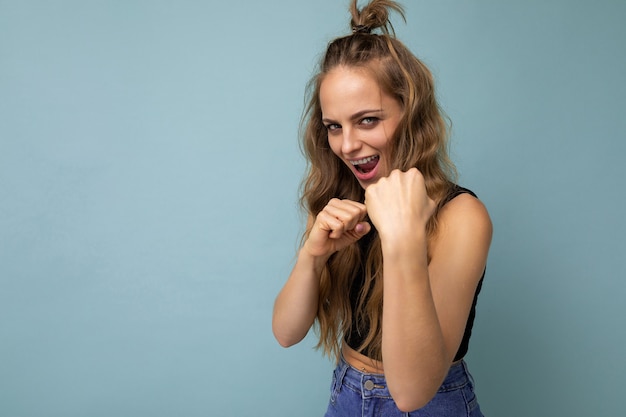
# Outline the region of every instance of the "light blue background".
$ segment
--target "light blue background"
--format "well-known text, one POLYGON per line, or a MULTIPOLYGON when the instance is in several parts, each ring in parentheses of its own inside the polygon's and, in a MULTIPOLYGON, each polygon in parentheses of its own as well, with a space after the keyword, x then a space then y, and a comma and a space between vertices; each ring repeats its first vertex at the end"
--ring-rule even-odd
MULTIPOLYGON (((347 0, 203 1, 54 1, 0 0, 0 417, 195 416, 322 416, 333 364, 312 349, 314 337, 286 351, 273 340, 270 323, 273 300, 290 269, 301 228, 296 194, 304 166, 296 138, 305 85, 327 41, 347 32, 347 0)), ((551 0, 405 1, 408 25, 395 19, 398 36, 431 67, 438 81, 440 101, 453 121, 453 156, 461 173, 461 183, 475 190, 489 207, 495 226, 495 235, 469 357, 484 412, 491 416, 622 416, 626 314, 624 159, 626 152, 626 2, 551 0)))

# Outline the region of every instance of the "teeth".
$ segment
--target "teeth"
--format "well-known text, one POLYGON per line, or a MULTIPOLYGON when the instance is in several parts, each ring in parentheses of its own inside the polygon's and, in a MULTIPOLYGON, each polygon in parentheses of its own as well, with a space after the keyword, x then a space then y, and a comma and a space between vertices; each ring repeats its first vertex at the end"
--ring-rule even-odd
POLYGON ((350 161, 353 166, 364 164, 372 161, 378 158, 378 156, 371 156, 358 160, 354 161, 350 161))

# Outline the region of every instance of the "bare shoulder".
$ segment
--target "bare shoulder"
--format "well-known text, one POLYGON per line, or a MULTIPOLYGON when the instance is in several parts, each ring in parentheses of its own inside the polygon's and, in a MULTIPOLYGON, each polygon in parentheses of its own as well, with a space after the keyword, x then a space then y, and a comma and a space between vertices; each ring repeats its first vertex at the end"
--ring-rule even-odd
POLYGON ((439 229, 436 237, 444 236, 450 233, 454 234, 468 232, 492 235, 492 225, 490 217, 486 207, 479 199, 468 193, 463 193, 454 198, 445 205, 441 210, 439 214, 439 229))
POLYGON ((492 238, 493 228, 489 214, 484 204, 478 199, 470 194, 465 193, 457 196, 447 203, 440 211, 438 221, 437 230, 429 245, 429 253, 433 267, 449 268, 455 265, 460 269, 473 270, 472 278, 477 279, 484 268, 492 238))

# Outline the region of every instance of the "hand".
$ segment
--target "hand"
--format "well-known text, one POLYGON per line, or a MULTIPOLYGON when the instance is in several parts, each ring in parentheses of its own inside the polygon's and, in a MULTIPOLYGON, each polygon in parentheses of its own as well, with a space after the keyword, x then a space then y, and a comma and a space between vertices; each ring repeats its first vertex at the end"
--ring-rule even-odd
POLYGON ((330 200, 326 206, 317 216, 305 243, 303 249, 307 251, 310 255, 318 257, 327 257, 358 240, 370 231, 371 225, 364 221, 367 212, 364 204, 346 199, 342 200, 335 198, 330 200))
POLYGON ((381 178, 378 182, 367 187, 365 203, 370 220, 377 229, 381 237, 401 238, 413 234, 417 231, 424 230, 428 221, 434 212, 437 204, 427 195, 424 179, 420 171, 414 167, 405 172, 393 170, 388 177, 381 178))

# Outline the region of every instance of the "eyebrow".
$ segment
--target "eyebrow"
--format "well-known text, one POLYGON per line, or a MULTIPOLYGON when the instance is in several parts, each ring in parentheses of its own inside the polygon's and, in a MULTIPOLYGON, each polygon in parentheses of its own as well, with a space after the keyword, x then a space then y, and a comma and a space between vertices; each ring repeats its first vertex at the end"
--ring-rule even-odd
MULTIPOLYGON (((350 120, 354 120, 358 119, 367 114, 376 113, 382 113, 384 109, 368 109, 366 110, 362 110, 354 114, 350 117, 350 120)), ((330 123, 334 122, 334 120, 326 118, 322 118, 322 122, 326 123, 330 123)))

